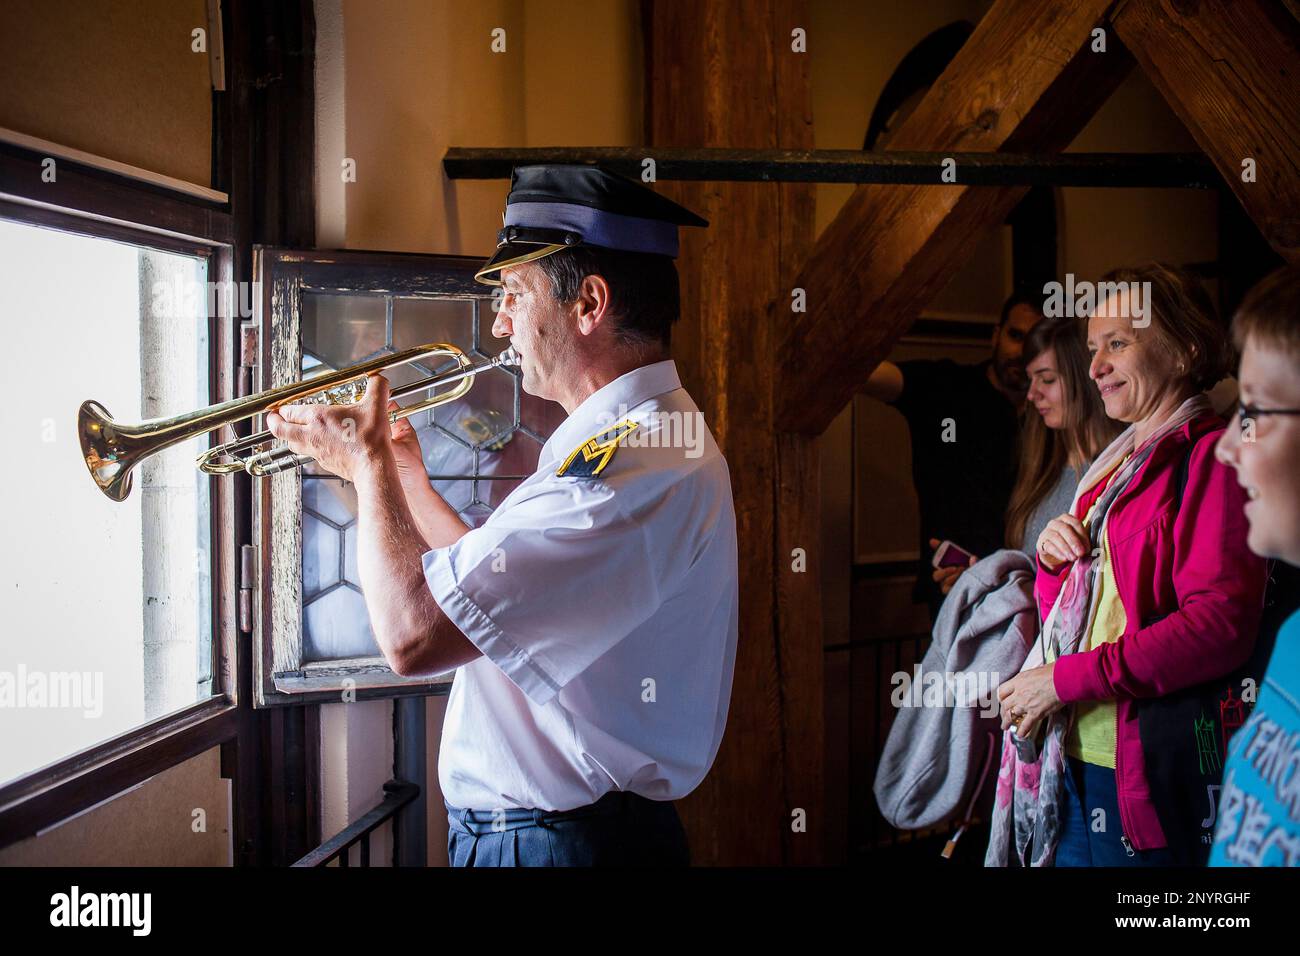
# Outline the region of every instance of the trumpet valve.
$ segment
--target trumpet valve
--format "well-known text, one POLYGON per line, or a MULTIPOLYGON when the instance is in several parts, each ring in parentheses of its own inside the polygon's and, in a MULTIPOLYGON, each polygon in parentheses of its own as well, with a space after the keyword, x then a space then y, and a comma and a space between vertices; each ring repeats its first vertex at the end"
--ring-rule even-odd
POLYGON ((319 404, 342 405, 353 404, 360 401, 365 394, 367 386, 367 377, 364 376, 321 391, 319 394, 306 397, 300 400, 300 404, 319 404))

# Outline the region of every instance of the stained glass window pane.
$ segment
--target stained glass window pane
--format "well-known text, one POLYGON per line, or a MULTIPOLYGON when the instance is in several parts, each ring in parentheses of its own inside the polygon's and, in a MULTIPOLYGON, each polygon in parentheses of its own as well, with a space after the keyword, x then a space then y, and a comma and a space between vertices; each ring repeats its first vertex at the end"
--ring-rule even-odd
MULTIPOLYGON (((543 441, 565 415, 557 405, 524 395, 514 370, 494 369, 481 373, 465 396, 412 415, 432 485, 471 527, 481 524, 523 477, 534 471, 543 441), (527 417, 527 427, 520 429, 521 415, 527 417)), ((481 363, 502 352, 509 342, 493 337, 491 301, 374 295, 309 293, 303 295, 302 336, 304 370, 324 364, 337 369, 374 356, 432 342, 450 343, 465 352, 473 363, 481 363)), ((356 499, 351 486, 310 466, 303 472, 303 514, 302 593, 305 661, 378 655, 356 570, 356 499)), ((452 358, 434 358, 384 373, 393 387, 457 366, 452 358)), ((403 406, 419 401, 430 394, 424 391, 398 400, 403 406)))

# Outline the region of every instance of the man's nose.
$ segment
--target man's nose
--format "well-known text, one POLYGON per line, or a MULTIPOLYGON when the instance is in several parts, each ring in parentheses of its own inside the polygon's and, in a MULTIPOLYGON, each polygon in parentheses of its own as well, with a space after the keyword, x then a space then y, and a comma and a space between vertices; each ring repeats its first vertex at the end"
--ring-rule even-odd
POLYGON ((511 333, 511 326, 505 308, 498 308, 492 327, 492 334, 496 337, 501 338, 508 337, 511 333))

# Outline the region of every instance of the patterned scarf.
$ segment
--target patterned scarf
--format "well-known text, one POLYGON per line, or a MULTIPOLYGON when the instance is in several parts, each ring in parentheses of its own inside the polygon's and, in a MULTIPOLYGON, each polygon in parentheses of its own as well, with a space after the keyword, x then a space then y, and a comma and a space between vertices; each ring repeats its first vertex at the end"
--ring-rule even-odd
MULTIPOLYGON (((1125 490, 1163 438, 1195 417, 1214 410, 1204 393, 1188 398, 1139 448, 1135 448, 1135 425, 1126 429, 1098 456, 1079 483, 1069 512, 1074 513, 1080 497, 1113 471, 1117 472, 1096 501, 1088 529, 1090 551, 1071 565, 1057 599, 1045 619, 1040 638, 1021 668, 1021 673, 1045 663, 1044 645, 1053 649, 1055 659, 1077 652, 1092 627, 1100 595, 1101 543, 1111 505, 1125 490)), ((1044 728, 1034 732, 1042 737, 1038 759, 1031 763, 1021 761, 1008 729, 1004 735, 986 866, 1007 866, 1012 846, 1019 865, 1052 866, 1060 835, 1061 812, 1064 798, 1065 740, 1074 718, 1074 707, 1067 705, 1048 717, 1044 728)))

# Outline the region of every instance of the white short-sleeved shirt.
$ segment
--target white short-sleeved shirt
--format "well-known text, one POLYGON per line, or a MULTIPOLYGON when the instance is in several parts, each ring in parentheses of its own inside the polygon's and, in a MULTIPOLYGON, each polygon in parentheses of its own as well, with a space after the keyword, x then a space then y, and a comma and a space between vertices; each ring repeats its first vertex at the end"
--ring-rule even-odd
POLYGON ((449 699, 440 749, 439 778, 444 797, 453 806, 483 810, 518 807, 565 810, 592 803, 611 790, 627 790, 657 801, 682 797, 698 785, 716 757, 728 714, 738 627, 737 542, 728 466, 670 360, 637 368, 592 393, 553 433, 540 454, 537 470, 508 496, 484 523, 450 546, 423 555, 427 582, 440 607, 484 656, 457 670, 449 699), (626 419, 636 424, 596 478, 555 475, 574 449, 626 419))

